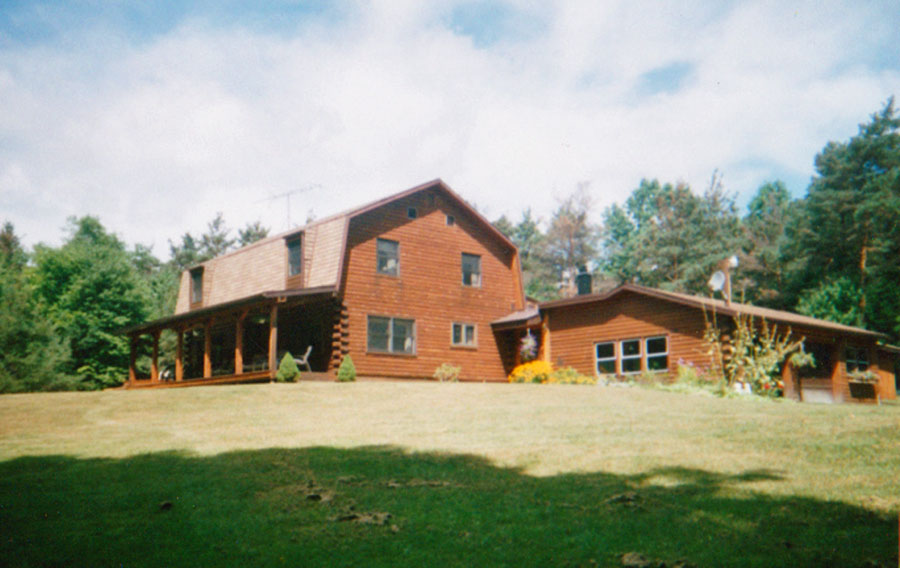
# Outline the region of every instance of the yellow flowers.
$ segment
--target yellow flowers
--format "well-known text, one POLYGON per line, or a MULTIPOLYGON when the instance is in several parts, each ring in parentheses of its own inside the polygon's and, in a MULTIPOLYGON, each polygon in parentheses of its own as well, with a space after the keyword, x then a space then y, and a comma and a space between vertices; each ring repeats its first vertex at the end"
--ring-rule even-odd
POLYGON ((554 370, 551 363, 539 360, 518 365, 508 377, 510 383, 564 384, 586 384, 593 385, 597 383, 596 377, 582 375, 570 367, 554 370))

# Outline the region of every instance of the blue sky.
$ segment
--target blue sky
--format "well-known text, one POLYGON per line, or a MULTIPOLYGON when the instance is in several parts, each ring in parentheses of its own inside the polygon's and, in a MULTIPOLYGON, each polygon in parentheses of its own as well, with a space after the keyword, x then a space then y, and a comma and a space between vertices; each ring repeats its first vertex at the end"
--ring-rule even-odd
POLYGON ((5 1, 0 8, 0 197, 0 220, 11 220, 27 244, 59 242, 67 216, 93 214, 130 243, 152 244, 157 254, 167 256, 167 241, 187 231, 198 233, 219 210, 233 228, 258 219, 278 232, 286 228, 285 201, 270 196, 311 187, 291 200, 291 220, 322 216, 440 176, 492 219, 504 213, 516 219, 527 206, 546 220, 559 199, 586 182, 595 201, 595 219, 611 203, 620 202, 645 178, 686 182, 701 192, 716 169, 724 176, 724 185, 743 205, 763 182, 780 178, 798 198, 805 193, 816 154, 830 140, 845 140, 900 87, 900 13, 895 2, 548 2, 524 1, 347 2, 5 1))

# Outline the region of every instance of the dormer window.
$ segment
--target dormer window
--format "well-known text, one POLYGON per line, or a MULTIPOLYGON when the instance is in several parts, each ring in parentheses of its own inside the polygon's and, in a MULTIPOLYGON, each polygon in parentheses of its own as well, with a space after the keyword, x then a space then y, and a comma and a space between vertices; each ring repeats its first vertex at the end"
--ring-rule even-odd
POLYGON ((288 276, 292 277, 300 275, 302 270, 302 255, 301 238, 298 236, 287 241, 288 265, 288 276))
POLYGON ((201 267, 190 270, 191 284, 191 305, 201 304, 203 300, 203 268, 201 267))

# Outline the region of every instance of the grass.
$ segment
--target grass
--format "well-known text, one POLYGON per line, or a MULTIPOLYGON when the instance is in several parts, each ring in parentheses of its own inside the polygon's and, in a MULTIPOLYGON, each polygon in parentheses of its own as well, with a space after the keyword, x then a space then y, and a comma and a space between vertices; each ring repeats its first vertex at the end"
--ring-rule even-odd
POLYGON ((5 395, 0 405, 0 565, 181 565, 399 565, 620 566, 620 556, 633 551, 669 566, 682 559, 697 566, 896 566, 900 503, 900 406, 825 406, 680 394, 646 389, 573 386, 361 382, 280 384, 138 391, 5 395))

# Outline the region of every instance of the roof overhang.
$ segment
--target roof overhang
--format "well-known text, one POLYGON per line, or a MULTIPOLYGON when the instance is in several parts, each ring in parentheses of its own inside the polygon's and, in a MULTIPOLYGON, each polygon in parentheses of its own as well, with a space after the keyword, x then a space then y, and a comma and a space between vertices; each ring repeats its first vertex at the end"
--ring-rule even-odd
POLYGON ((856 327, 849 326, 794 313, 733 302, 729 304, 723 301, 667 291, 631 284, 623 284, 605 293, 584 295, 541 303, 538 308, 543 311, 606 301, 618 295, 629 292, 730 317, 748 316, 794 327, 812 328, 834 334, 846 334, 885 340, 887 336, 881 333, 856 327))
POLYGON ((520 329, 532 327, 539 325, 541 321, 540 313, 537 307, 532 306, 520 311, 515 312, 491 322, 491 326, 494 331, 499 331, 513 329, 520 329))
POLYGON ((142 334, 164 329, 181 327, 183 324, 197 320, 204 320, 228 312, 255 304, 264 304, 297 298, 322 299, 336 296, 337 292, 335 287, 330 286, 263 292, 258 294, 208 307, 195 309, 190 311, 123 328, 117 331, 122 334, 142 334))

